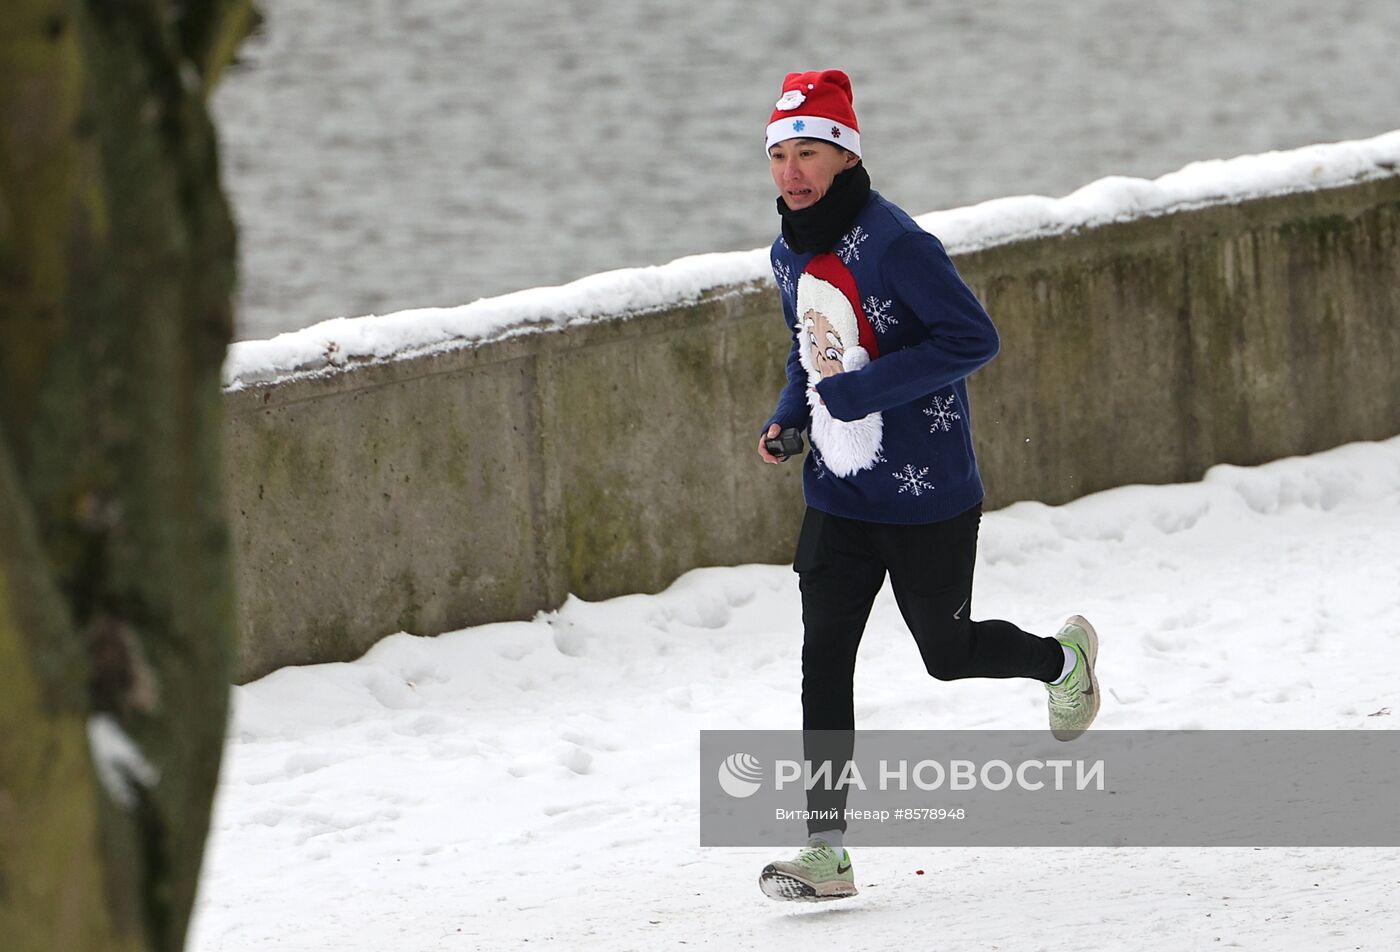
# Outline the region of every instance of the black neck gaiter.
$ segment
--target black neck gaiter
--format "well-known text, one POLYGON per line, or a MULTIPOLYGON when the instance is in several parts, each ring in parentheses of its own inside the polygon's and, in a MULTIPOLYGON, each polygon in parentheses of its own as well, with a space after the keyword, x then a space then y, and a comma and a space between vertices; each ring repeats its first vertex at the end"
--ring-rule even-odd
POLYGON ((868 201, 871 188, 870 178, 862 162, 858 162, 855 166, 838 174, 827 192, 819 201, 804 209, 792 211, 781 196, 777 199, 777 208, 782 220, 782 234, 789 247, 796 253, 828 251, 847 230, 868 201))

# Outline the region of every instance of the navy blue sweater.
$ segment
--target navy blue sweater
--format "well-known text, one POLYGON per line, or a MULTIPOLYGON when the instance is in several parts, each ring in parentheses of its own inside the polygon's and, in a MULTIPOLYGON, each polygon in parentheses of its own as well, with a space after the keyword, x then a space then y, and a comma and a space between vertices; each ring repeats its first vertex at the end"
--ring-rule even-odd
MULTIPOLYGON (((878 341, 878 355, 865 367, 828 376, 815 389, 835 419, 851 422, 878 411, 883 419, 882 444, 873 466, 842 478, 826 467, 815 441, 804 462, 804 490, 808 506, 835 515, 872 522, 914 524, 947 520, 982 500, 983 486, 974 455, 966 377, 992 359, 999 349, 998 335, 986 311, 960 277, 939 240, 916 225, 910 216, 875 192, 833 250, 854 277, 862 307, 878 341)), ((798 348, 806 345, 806 335, 797 331, 796 296, 799 278, 813 254, 795 254, 780 236, 772 246, 772 265, 780 292, 784 317, 793 341, 787 363, 788 382, 768 423, 808 430, 812 420, 807 394, 809 379, 798 348)))

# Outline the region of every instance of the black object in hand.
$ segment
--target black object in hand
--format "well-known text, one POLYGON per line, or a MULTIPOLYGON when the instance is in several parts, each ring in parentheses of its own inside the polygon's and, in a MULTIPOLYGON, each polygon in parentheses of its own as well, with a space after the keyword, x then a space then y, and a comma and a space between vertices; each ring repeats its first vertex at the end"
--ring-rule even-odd
POLYGON ((784 459, 788 457, 800 454, 804 448, 803 438, 797 428, 787 428, 782 430, 778 436, 765 438, 765 447, 770 455, 784 459))

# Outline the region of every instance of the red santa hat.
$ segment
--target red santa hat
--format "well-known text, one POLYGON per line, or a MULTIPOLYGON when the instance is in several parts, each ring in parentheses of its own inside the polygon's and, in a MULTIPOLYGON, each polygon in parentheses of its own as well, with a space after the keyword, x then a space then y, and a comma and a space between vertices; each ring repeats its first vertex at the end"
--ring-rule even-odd
MULTIPOLYGON (((812 310, 822 313, 841 338, 843 344, 842 365, 846 371, 858 370, 879 355, 878 342, 873 328, 862 307, 854 277, 838 256, 829 252, 814 256, 798 279, 796 312, 799 328, 803 326, 806 314, 812 310)), ((798 354, 809 374, 815 373, 807 347, 801 347, 798 354)))
POLYGON ((780 141, 798 137, 826 140, 861 156, 859 127, 854 109, 851 82, 846 73, 840 70, 831 69, 788 74, 783 84, 781 97, 776 104, 767 128, 765 150, 780 141))

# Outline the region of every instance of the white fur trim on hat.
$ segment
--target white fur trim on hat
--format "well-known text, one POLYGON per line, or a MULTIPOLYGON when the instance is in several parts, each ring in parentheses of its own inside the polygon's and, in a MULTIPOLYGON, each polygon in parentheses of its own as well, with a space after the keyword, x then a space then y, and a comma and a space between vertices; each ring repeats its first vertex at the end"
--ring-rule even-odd
POLYGON ((765 151, 776 143, 794 138, 807 138, 829 141, 861 157, 860 133, 846 124, 818 116, 799 115, 784 117, 768 124, 766 135, 765 151))

